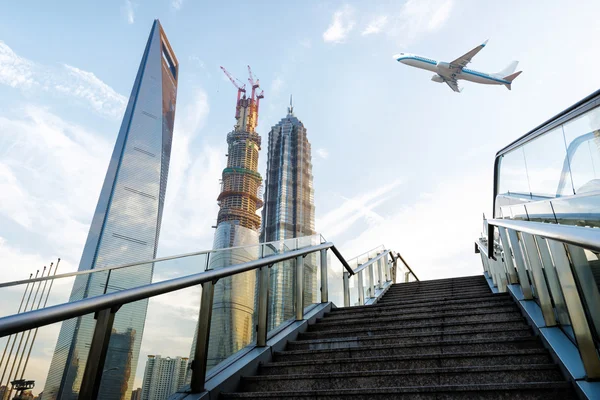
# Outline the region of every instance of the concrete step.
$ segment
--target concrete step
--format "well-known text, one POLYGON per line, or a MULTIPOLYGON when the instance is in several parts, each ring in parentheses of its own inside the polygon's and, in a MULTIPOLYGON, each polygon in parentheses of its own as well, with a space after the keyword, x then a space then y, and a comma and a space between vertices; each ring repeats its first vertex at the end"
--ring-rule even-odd
POLYGON ((410 287, 410 286, 425 285, 429 285, 453 283, 457 284, 464 283, 477 282, 485 279, 484 275, 476 275, 472 276, 453 278, 448 278, 432 280, 427 280, 417 281, 406 283, 398 283, 393 286, 401 286, 399 285, 410 287))
POLYGON ((518 350, 505 351, 501 353, 493 351, 422 354, 418 356, 409 355, 374 357, 364 357, 358 362, 353 358, 328 360, 320 360, 317 364, 313 360, 307 361, 273 362, 262 364, 260 368, 260 375, 273 375, 362 371, 369 371, 378 370, 383 368, 391 370, 409 370, 430 368, 505 365, 519 365, 548 364, 553 361, 546 349, 522 349, 518 350))
MULTIPOLYGON (((506 295, 504 294, 496 294, 489 292, 490 293, 482 294, 462 295, 444 294, 437 296, 429 296, 425 298, 398 298, 388 297, 384 296, 378 300, 377 304, 389 303, 406 304, 414 304, 435 302, 439 302, 447 300, 451 301, 456 300, 462 300, 479 299, 483 300, 488 298, 492 298, 497 296, 506 295)), ((356 306, 359 307, 364 307, 362 306, 356 306)))
POLYGON ((464 330, 466 331, 452 333, 442 332, 421 333, 401 336, 396 334, 386 335, 338 338, 332 338, 308 340, 289 341, 286 350, 304 350, 366 347, 376 345, 399 344, 418 344, 435 343, 444 340, 455 340, 486 339, 491 340, 518 337, 529 337, 533 336, 531 329, 527 327, 521 327, 510 329, 496 329, 492 327, 486 329, 464 330))
POLYGON ((487 288, 477 288, 467 291, 458 289, 456 290, 451 289, 445 290, 436 290, 434 291, 426 290, 415 292, 386 293, 382 298, 388 300, 392 299, 395 300, 421 299, 426 300, 429 298, 448 296, 458 298, 466 296, 493 294, 491 290, 488 286, 487 288))
POLYGON ((493 384, 457 385, 419 387, 392 387, 388 385, 381 388, 355 389, 311 390, 302 392, 294 391, 264 392, 229 393, 220 394, 225 399, 256 399, 273 398, 291 400, 349 400, 386 400, 390 399, 433 400, 504 400, 508 399, 515 400, 561 400, 576 399, 575 395, 570 384, 563 382, 537 382, 535 383, 513 383, 493 384))
POLYGON ((401 284, 396 284, 391 286, 388 290, 390 293, 411 292, 425 290, 436 290, 455 289, 459 289, 468 290, 474 288, 490 288, 486 280, 482 280, 476 282, 455 284, 457 283, 438 284, 440 283, 432 284, 420 283, 415 285, 401 284))
POLYGON ((514 306, 516 305, 511 299, 505 298, 500 301, 493 300, 491 301, 475 301, 471 303, 451 304, 438 304, 419 307, 414 306, 409 308, 400 306, 393 306, 365 308, 355 312, 331 312, 326 314, 322 320, 328 320, 355 318, 377 318, 395 315, 416 315, 424 313, 469 310, 488 310, 492 313, 496 308, 514 306))
POLYGON ((553 364, 542 364, 540 365, 514 365, 434 368, 429 369, 397 370, 383 370, 331 373, 254 376, 242 378, 241 387, 243 391, 262 392, 292 390, 300 392, 308 390, 321 390, 346 389, 349 381, 355 389, 375 388, 394 386, 412 387, 453 385, 459 383, 463 385, 471 385, 483 382, 488 384, 499 383, 556 382, 564 379, 560 373, 557 366, 553 364))
POLYGON ((538 338, 532 337, 515 337, 517 338, 497 339, 493 341, 477 339, 475 340, 443 340, 436 343, 383 345, 364 347, 332 349, 283 351, 274 353, 274 359, 277 361, 295 361, 312 360, 316 362, 327 359, 337 359, 350 358, 361 359, 367 357, 432 354, 439 353, 450 353, 472 351, 507 351, 519 349, 541 349, 542 345, 538 338))
POLYGON ((392 334, 397 335, 428 334, 427 333, 439 332, 450 333, 476 329, 487 329, 491 326, 498 329, 527 328, 528 326, 524 318, 519 314, 514 314, 496 316, 485 321, 467 322, 453 322, 435 321, 412 326, 406 326, 399 324, 381 327, 376 325, 368 326, 363 326, 357 325, 335 330, 322 330, 316 325, 310 325, 308 331, 300 334, 298 340, 329 338, 338 338, 392 334))
POLYGON ((506 302, 514 302, 507 293, 502 293, 492 296, 487 296, 481 299, 476 298, 458 299, 457 298, 429 301, 425 301, 413 302, 415 301, 392 303, 380 303, 380 302, 370 305, 333 308, 329 314, 344 314, 359 313, 366 309, 368 310, 375 309, 380 309, 384 308, 389 309, 394 309, 398 308, 405 309, 421 308, 426 307, 437 307, 441 305, 449 305, 480 304, 506 302))
POLYGON ((497 307, 491 311, 486 309, 482 310, 475 310, 438 312, 422 313, 411 315, 403 315, 385 316, 367 319, 357 318, 349 318, 341 320, 329 320, 325 318, 319 319, 317 323, 311 327, 311 330, 335 330, 350 326, 364 326, 375 325, 381 327, 387 327, 400 324, 403 326, 412 326, 434 322, 479 322, 492 319, 503 314, 521 315, 516 305, 497 307))

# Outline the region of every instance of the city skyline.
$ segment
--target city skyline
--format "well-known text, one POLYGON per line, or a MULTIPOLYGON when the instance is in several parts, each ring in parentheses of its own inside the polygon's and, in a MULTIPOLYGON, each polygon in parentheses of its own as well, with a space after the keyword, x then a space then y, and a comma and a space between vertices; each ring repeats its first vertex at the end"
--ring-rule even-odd
MULTIPOLYGON (((83 271, 122 263, 141 261, 156 257, 169 169, 177 93, 178 63, 159 21, 155 20, 152 26, 98 201, 78 270, 83 271)), ((115 372, 103 374, 99 390, 99 397, 106 400, 128 400, 133 388, 144 327, 148 301, 144 300, 122 306, 115 315, 104 368, 115 372)), ((95 325, 93 314, 63 322, 52 359, 44 389, 44 400, 67 400, 77 398, 95 325)), ((75 279, 69 301, 73 301, 151 283, 154 265, 150 264, 119 270, 79 276, 75 279)))
MULTIPOLYGON (((480 230, 480 215, 471 210, 491 211, 491 162, 495 151, 549 117, 595 90, 600 82, 593 69, 597 57, 593 50, 598 29, 592 17, 600 11, 597 3, 583 2, 565 14, 568 3, 552 2, 519 4, 519 14, 496 3, 485 7, 473 2, 446 1, 402 2, 375 2, 368 8, 358 2, 338 4, 236 5, 249 20, 262 21, 268 13, 270 24, 256 24, 251 42, 241 43, 247 28, 232 18, 228 8, 183 1, 178 9, 168 2, 119 2, 105 5, 100 12, 81 3, 40 4, 33 11, 17 3, 6 4, 0 19, 0 188, 0 257, 7 266, 5 280, 24 279, 23 272, 36 269, 59 256, 64 257, 64 272, 76 270, 100 188, 141 53, 140 43, 148 38, 148 22, 159 14, 183 64, 178 110, 169 185, 166 198, 159 257, 211 248, 221 173, 226 164, 224 133, 231 129, 231 85, 220 76, 219 64, 228 66, 240 77, 248 63, 259 72, 269 95, 262 107, 261 126, 268 127, 278 121, 291 91, 312 137, 317 231, 351 257, 382 242, 401 251, 422 279, 480 272, 470 244, 480 230), (406 49, 449 57, 476 41, 490 37, 495 51, 475 63, 478 68, 500 69, 508 58, 520 59, 525 72, 511 93, 502 88, 467 88, 459 99, 444 88, 423 82, 418 72, 401 71, 391 55, 406 49), (458 228, 434 255, 422 246, 439 217, 455 222, 458 228), (557 51, 569 47, 576 72, 567 79, 557 79, 558 71, 552 67, 557 51), (563 30, 547 30, 547 21, 560 21, 563 30), (481 193, 470 194, 473 187, 484 187, 481 193), (392 157, 394 168, 383 168, 392 157), (462 111, 472 110, 468 118, 462 111)), ((198 297, 170 301, 150 300, 146 331, 140 357, 155 353, 162 336, 179 334, 189 322, 182 315, 197 312, 198 297)), ((59 328, 51 326, 41 329, 28 371, 41 391, 59 328)), ((49 304, 68 300, 70 283, 54 288, 49 304)), ((184 343, 174 342, 165 354, 187 354, 191 338, 184 343)), ((5 315, 18 309, 9 297, 1 306, 5 315)), ((265 171, 265 156, 259 162, 259 171, 265 171)), ((137 388, 144 370, 138 365, 137 388)))
POLYGON ((188 358, 179 356, 173 357, 163 357, 157 354, 148 356, 146 363, 140 397, 138 400, 165 400, 184 385, 188 363, 188 358))

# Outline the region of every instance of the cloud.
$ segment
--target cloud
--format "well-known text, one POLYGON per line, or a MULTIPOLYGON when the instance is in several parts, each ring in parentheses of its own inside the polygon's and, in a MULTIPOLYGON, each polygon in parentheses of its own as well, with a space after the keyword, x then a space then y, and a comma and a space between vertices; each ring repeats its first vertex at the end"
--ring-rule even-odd
POLYGON ((62 95, 78 100, 92 108, 98 114, 114 119, 122 118, 126 104, 126 98, 107 85, 94 74, 66 64, 57 67, 37 64, 18 55, 7 45, 0 40, 0 84, 6 85, 36 96, 42 93, 47 93, 53 96, 62 95))
POLYGON ((327 29, 323 34, 323 41, 328 42, 339 43, 343 42, 355 26, 355 22, 353 18, 354 14, 354 8, 348 5, 344 5, 343 7, 334 12, 331 23, 327 29))
POLYGON ((324 148, 318 148, 316 151, 317 155, 321 158, 323 159, 327 159, 329 156, 329 152, 324 148))
POLYGON ((283 79, 282 78, 278 76, 272 81, 270 91, 271 96, 274 97, 278 95, 281 91, 283 88, 285 83, 283 79))
POLYGON ((91 214, 100 189, 111 152, 111 145, 94 132, 89 131, 82 127, 65 121, 43 108, 30 106, 24 109, 8 110, 9 117, 0 115, 0 162, 0 215, 32 232, 53 232, 60 226, 60 235, 47 234, 51 247, 64 256, 78 258, 85 239, 91 214))
POLYGON ((172 0, 171 4, 172 8, 176 10, 180 10, 184 2, 184 0, 172 0))
POLYGON ((353 249, 366 249, 373 248, 383 242, 385 246, 401 253, 421 280, 481 274, 481 263, 479 257, 473 254, 473 241, 477 239, 482 226, 480 204, 487 204, 491 194, 488 190, 472 191, 471 187, 484 187, 489 178, 485 173, 462 177, 458 180, 446 180, 428 192, 423 192, 414 203, 401 206, 385 218, 376 220, 359 235, 340 246, 341 250, 351 253, 353 249), (469 193, 469 196, 461 197, 461 201, 450 201, 460 193, 469 193), (473 238, 469 243, 464 238, 473 238))
POLYGON ((372 34, 376 34, 381 32, 383 28, 387 25, 388 21, 388 16, 383 15, 383 16, 376 17, 371 20, 367 26, 362 32, 361 34, 364 36, 372 34))
POLYGON ((434 32, 439 29, 445 24, 449 17, 453 6, 453 0, 408 0, 402 7, 398 17, 393 20, 393 25, 389 31, 390 34, 401 38, 403 42, 408 43, 423 34, 434 32))
MULTIPOLYGON (((391 183, 373 190, 368 191, 351 198, 340 197, 343 201, 340 206, 321 217, 317 218, 316 222, 317 230, 329 239, 334 237, 346 231, 360 219, 363 218, 369 223, 383 220, 383 218, 373 210, 394 196, 389 194, 402 183, 399 179, 391 183)), ((361 248, 365 246, 359 246, 356 248, 361 248)))
POLYGON ((131 0, 125 0, 125 2, 123 6, 122 5, 122 10, 125 16, 128 23, 129 24, 133 24, 135 21, 134 9, 134 5, 131 0))

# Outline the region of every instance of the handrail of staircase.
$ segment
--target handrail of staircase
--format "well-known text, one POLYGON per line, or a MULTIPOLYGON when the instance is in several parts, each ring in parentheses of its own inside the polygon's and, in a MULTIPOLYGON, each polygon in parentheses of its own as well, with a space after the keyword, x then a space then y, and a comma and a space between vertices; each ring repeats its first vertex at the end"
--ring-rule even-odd
MULTIPOLYGON (((265 346, 267 338, 268 314, 268 282, 269 276, 268 267, 280 262, 292 259, 296 259, 296 288, 299 293, 303 293, 303 258, 309 254, 319 252, 321 261, 321 302, 328 303, 327 263, 327 250, 331 249, 346 270, 344 274, 349 275, 355 273, 332 242, 327 242, 264 257, 255 260, 154 283, 52 306, 0 318, 0 337, 40 327, 93 313, 96 320, 93 336, 79 394, 81 398, 96 399, 108 348, 106 345, 111 334, 115 314, 122 305, 202 284, 202 295, 200 307, 196 350, 192 364, 191 390, 195 393, 203 391, 207 367, 208 340, 210 331, 214 286, 217 280, 248 271, 260 270, 257 277, 259 282, 257 315, 257 347, 265 346)), ((303 296, 296 296, 296 320, 302 320, 304 316, 303 296)))
MULTIPOLYGON (((492 226, 493 231, 493 226, 506 228, 527 233, 532 235, 555 240, 565 243, 583 247, 593 251, 600 252, 600 229, 589 228, 578 226, 526 221, 519 221, 503 219, 492 219, 487 221, 488 226, 492 226)), ((493 254, 493 245, 494 243, 493 236, 488 235, 488 255, 493 254)))
POLYGON ((375 257, 370 259, 366 262, 362 264, 355 269, 354 269, 352 274, 355 274, 359 272, 383 258, 388 254, 391 253, 391 250, 386 250, 381 253, 375 257))
POLYGON ((500 292, 513 291, 512 285, 518 288, 523 301, 534 301, 534 296, 539 305, 545 326, 550 327, 561 325, 570 326, 572 330, 585 372, 586 380, 600 380, 600 358, 595 345, 598 340, 600 321, 600 296, 591 262, 585 251, 600 252, 600 229, 589 227, 504 219, 487 220, 488 231, 487 238, 483 237, 476 243, 482 256, 483 268, 500 292), (496 228, 499 235, 495 236, 496 228))
POLYGON ((395 252, 396 255, 402 262, 415 279, 416 281, 420 281, 419 279, 406 261, 401 255, 402 254, 395 252))
MULTIPOLYGON (((5 282, 0 282, 0 288, 20 285, 70 277, 105 272, 148 264, 161 262, 189 257, 193 257, 217 252, 237 250, 247 248, 255 247, 262 245, 272 247, 275 251, 277 250, 272 244, 281 242, 280 240, 263 243, 232 247, 206 250, 170 256, 160 257, 148 260, 127 263, 107 266, 86 270, 70 272, 35 278, 5 282)), ((345 260, 342 262, 343 257, 337 249, 332 249, 347 270, 351 271, 350 267, 345 260)), ((321 234, 321 243, 326 242, 321 234)))

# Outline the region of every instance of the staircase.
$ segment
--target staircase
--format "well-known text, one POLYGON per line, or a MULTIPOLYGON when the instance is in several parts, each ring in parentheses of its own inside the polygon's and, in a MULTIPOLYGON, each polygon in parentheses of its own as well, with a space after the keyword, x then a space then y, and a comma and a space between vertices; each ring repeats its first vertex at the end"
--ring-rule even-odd
POLYGON ((573 390, 529 326, 508 294, 493 294, 483 276, 468 277, 409 283, 393 285, 377 304, 334 309, 298 337, 297 341, 289 342, 285 351, 274 353, 274 361, 261 365, 258 376, 243 377, 237 393, 222 393, 223 399, 326 399, 330 400, 379 399, 564 399, 575 398, 573 390))

